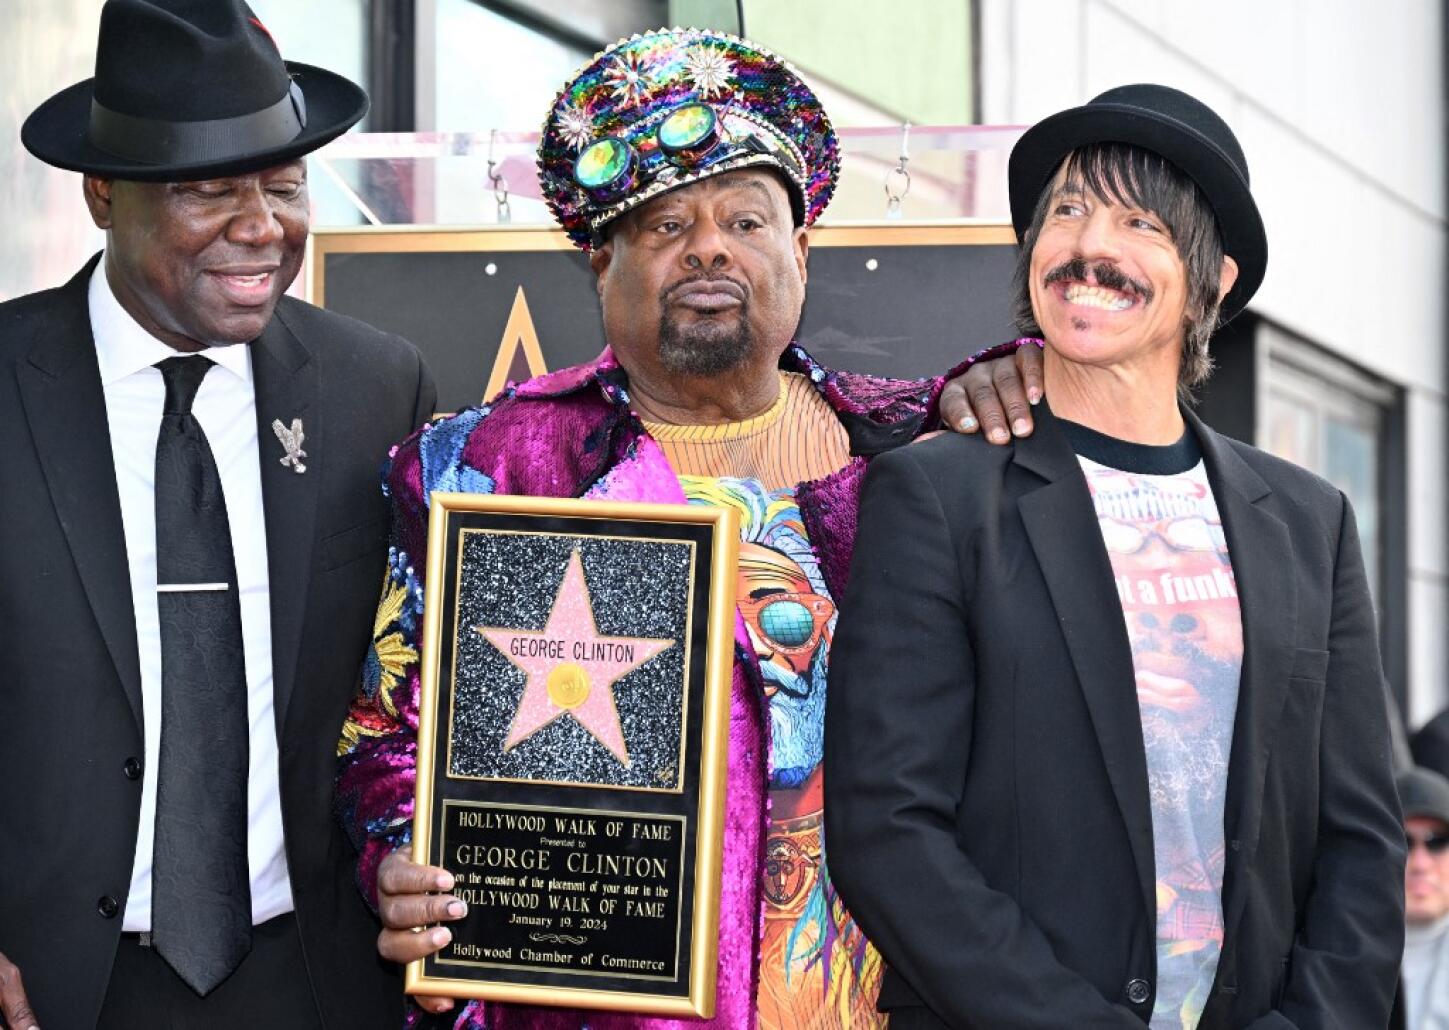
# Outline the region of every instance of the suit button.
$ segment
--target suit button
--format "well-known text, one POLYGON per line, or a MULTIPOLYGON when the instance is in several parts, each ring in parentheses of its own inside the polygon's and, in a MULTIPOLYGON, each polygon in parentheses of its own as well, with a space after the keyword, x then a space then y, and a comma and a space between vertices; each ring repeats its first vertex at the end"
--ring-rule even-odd
POLYGON ((1128 981, 1126 988, 1126 996, 1133 1005, 1141 1005, 1147 1002, 1151 996, 1151 987, 1145 979, 1135 978, 1128 981))
POLYGON ((142 773, 142 764, 140 760, 135 757, 128 757, 125 761, 123 767, 124 774, 127 779, 133 781, 140 780, 142 773))
POLYGON ((97 909, 99 913, 103 918, 110 919, 114 918, 119 912, 120 907, 118 901, 112 896, 106 895, 99 898, 97 904, 97 909))

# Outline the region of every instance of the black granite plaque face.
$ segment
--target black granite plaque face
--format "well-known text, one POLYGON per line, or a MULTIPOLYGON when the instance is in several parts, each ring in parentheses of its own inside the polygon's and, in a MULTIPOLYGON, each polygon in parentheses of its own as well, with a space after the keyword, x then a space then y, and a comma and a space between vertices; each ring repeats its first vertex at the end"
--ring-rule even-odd
MULTIPOLYGON (((499 232, 486 249, 462 253, 453 248, 419 249, 414 241, 420 230, 409 227, 368 240, 375 251, 360 254, 351 238, 346 252, 331 250, 328 233, 314 234, 317 268, 325 288, 325 306, 411 340, 418 346, 439 382, 439 411, 453 411, 482 402, 500 348, 515 345, 504 333, 520 291, 527 298, 543 362, 551 371, 592 360, 604 346, 596 284, 584 254, 571 250, 510 251, 518 230, 499 232)), ((797 338, 817 360, 833 368, 904 378, 939 375, 976 350, 1015 337, 1009 304, 1016 247, 1003 242, 935 245, 941 233, 960 233, 960 228, 901 224, 885 227, 817 227, 811 234, 809 289, 797 338), (883 245, 874 235, 899 237, 904 230, 920 238, 923 245, 883 245), (837 232, 850 235, 849 245, 832 242, 837 232)))
POLYGON ((437 495, 429 544, 415 849, 427 863, 448 869, 470 910, 441 952, 408 968, 408 990, 419 993, 619 1009, 679 1016, 704 1015, 712 1009, 722 831, 721 815, 733 646, 736 527, 732 512, 688 506, 613 506, 596 502, 437 495), (626 513, 659 510, 657 520, 626 513), (547 512, 512 510, 541 504, 547 512))
POLYGON ((621 812, 457 803, 445 805, 442 848, 458 881, 454 891, 471 906, 464 922, 454 925, 455 939, 439 956, 439 965, 460 964, 482 969, 566 971, 581 978, 634 979, 671 983, 679 974, 685 819, 675 816, 650 816, 621 812))

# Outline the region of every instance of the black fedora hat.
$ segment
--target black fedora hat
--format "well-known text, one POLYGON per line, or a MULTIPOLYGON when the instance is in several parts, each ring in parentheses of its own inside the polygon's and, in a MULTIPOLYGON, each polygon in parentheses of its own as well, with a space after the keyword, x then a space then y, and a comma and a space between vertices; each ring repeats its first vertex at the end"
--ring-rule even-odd
POLYGON ((42 103, 23 124, 21 135, 25 148, 47 164, 104 177, 144 181, 176 181, 238 174, 285 163, 322 146, 356 123, 367 112, 368 100, 362 89, 342 76, 308 65, 284 61, 270 34, 243 0, 107 0, 101 12, 95 77, 69 87, 42 103))
POLYGON ((1094 143, 1126 143, 1157 153, 1180 169, 1199 186, 1215 213, 1225 252, 1237 262, 1239 273, 1235 285, 1223 302, 1221 313, 1224 322, 1240 312, 1261 284, 1267 265, 1267 240, 1261 217, 1250 191, 1247 163, 1238 141, 1226 123, 1205 104, 1178 90, 1152 83, 1121 86, 1100 94, 1085 105, 1049 116, 1029 129, 1014 146, 1009 163, 1009 189, 1013 223, 1019 241, 1029 226, 1038 198, 1063 161, 1074 150, 1094 143))

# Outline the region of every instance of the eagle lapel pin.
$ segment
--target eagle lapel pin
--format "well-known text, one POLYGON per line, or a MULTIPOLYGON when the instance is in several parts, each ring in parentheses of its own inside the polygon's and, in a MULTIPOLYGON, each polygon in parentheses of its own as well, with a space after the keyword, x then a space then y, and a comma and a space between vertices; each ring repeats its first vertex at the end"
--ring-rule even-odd
POLYGON ((290 465, 297 474, 305 473, 306 468, 301 459, 306 457, 307 453, 302 446, 305 438, 301 418, 293 418, 290 429, 280 420, 274 420, 271 424, 273 431, 287 453, 278 461, 285 466, 290 465))

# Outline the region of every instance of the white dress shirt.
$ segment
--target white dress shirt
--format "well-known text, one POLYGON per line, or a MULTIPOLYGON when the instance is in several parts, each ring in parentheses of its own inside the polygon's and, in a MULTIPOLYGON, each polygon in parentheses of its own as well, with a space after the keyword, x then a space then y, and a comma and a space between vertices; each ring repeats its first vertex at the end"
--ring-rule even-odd
MULTIPOLYGON (((283 838, 273 692, 269 583, 257 421, 249 347, 240 345, 210 348, 205 355, 216 363, 202 382, 192 408, 215 457, 226 503, 238 583, 248 697, 249 747, 248 806, 248 855, 253 923, 259 923, 293 909, 283 838)), ((90 280, 88 303, 103 388, 124 528, 140 664, 144 721, 144 760, 140 820, 131 885, 123 923, 124 931, 151 930, 151 882, 162 693, 160 625, 156 591, 155 456, 165 397, 164 380, 155 363, 179 354, 144 330, 121 306, 107 281, 104 258, 90 280)))

